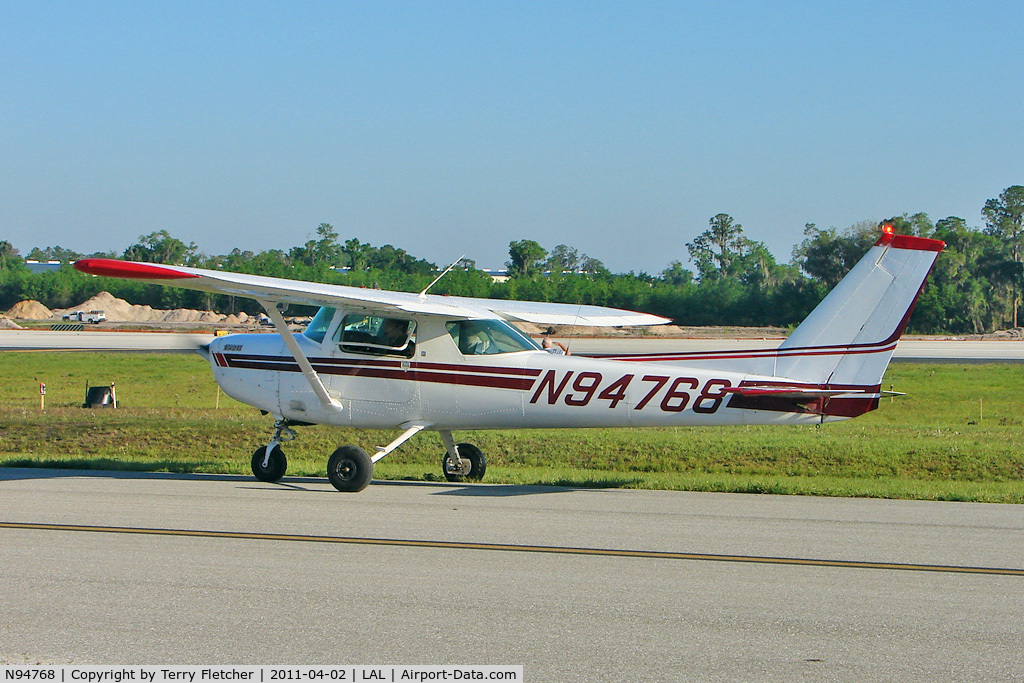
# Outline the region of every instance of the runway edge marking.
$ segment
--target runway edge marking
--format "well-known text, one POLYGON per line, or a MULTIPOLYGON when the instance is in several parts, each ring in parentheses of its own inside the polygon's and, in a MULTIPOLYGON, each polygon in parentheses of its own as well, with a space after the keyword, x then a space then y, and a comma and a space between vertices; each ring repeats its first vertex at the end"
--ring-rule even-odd
POLYGON ((0 528, 23 530, 37 530, 207 538, 389 546, 469 550, 478 550, 639 558, 824 567, 1013 576, 1024 576, 1024 569, 859 561, 674 552, 530 545, 354 537, 174 529, 12 522, 0 522, 0 528))

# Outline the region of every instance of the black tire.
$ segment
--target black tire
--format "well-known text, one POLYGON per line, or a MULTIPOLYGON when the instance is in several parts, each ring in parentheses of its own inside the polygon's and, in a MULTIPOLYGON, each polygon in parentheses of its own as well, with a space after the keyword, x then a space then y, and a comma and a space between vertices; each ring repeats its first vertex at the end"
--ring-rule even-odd
POLYGON ((266 446, 262 446, 257 449, 253 455, 251 466, 253 474, 258 480, 270 483, 278 482, 284 475, 287 469, 287 460, 283 451, 279 445, 275 445, 270 454, 270 457, 266 467, 262 466, 265 456, 266 446))
POLYGON ((354 446, 344 446, 337 449, 330 457, 327 468, 327 476, 333 486, 338 490, 344 492, 359 492, 366 488, 372 479, 373 469, 373 464, 370 458, 361 448, 354 446))
POLYGON ((483 479, 486 469, 486 460, 482 451, 474 445, 469 443, 459 443, 457 447, 463 466, 460 471, 455 469, 452 457, 446 451, 443 457, 442 466, 445 478, 450 482, 473 481, 479 481, 483 479))

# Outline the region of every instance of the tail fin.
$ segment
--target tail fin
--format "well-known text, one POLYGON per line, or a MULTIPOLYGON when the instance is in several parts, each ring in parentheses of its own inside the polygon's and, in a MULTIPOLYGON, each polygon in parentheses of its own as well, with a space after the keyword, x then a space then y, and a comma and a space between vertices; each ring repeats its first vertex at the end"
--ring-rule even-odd
POLYGON ((730 407, 781 412, 803 412, 838 418, 858 416, 877 407, 881 380, 924 284, 925 278, 945 244, 938 240, 893 234, 888 227, 883 236, 781 345, 774 349, 759 349, 632 355, 605 355, 609 359, 725 370, 749 375, 736 387, 730 388, 730 407))
POLYGON ((904 331, 928 273, 945 244, 938 240, 893 234, 887 230, 880 239, 788 338, 778 348, 774 375, 798 381, 823 385, 878 386, 900 337, 904 331))

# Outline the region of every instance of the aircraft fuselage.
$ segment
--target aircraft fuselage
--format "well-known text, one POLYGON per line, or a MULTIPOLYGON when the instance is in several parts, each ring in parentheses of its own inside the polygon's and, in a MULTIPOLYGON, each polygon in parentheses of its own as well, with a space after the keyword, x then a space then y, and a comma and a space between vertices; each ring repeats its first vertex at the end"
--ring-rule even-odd
POLYGON ((332 397, 342 405, 342 410, 332 410, 320 403, 278 334, 250 334, 219 337, 210 346, 210 359, 217 382, 233 398, 289 420, 349 427, 391 429, 412 422, 429 423, 432 429, 446 430, 566 427, 611 427, 753 424, 819 424, 823 419, 821 412, 794 404, 766 410, 737 406, 737 397, 728 390, 753 379, 771 379, 727 371, 551 354, 539 349, 487 355, 463 355, 437 318, 415 319, 418 333, 412 357, 374 356, 347 352, 327 336, 321 343, 298 334, 296 339, 332 397))

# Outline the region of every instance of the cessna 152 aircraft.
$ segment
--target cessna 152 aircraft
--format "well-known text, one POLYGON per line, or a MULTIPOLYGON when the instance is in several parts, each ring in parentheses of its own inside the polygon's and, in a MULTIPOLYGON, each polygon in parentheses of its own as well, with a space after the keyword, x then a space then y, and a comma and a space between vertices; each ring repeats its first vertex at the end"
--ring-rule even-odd
POLYGON ((280 334, 240 334, 218 337, 204 348, 217 382, 227 394, 277 417, 272 438, 252 456, 252 471, 258 479, 274 483, 286 473, 287 461, 280 444, 295 437, 293 426, 315 424, 403 430, 399 436, 371 456, 357 446, 341 446, 329 458, 326 474, 338 491, 359 492, 371 482, 374 464, 421 430, 438 431, 444 444, 443 470, 448 480, 482 480, 487 463, 482 452, 470 443, 456 443, 452 431, 485 429, 764 424, 813 424, 856 417, 878 407, 882 377, 943 241, 894 234, 887 226, 881 238, 796 330, 775 350, 601 357, 549 354, 508 321, 596 326, 652 325, 670 322, 657 316, 601 307, 390 292, 192 268, 100 259, 81 259, 74 266, 82 272, 252 298, 262 305, 280 334), (321 306, 306 330, 297 336, 290 331, 281 313, 289 303, 321 306))

